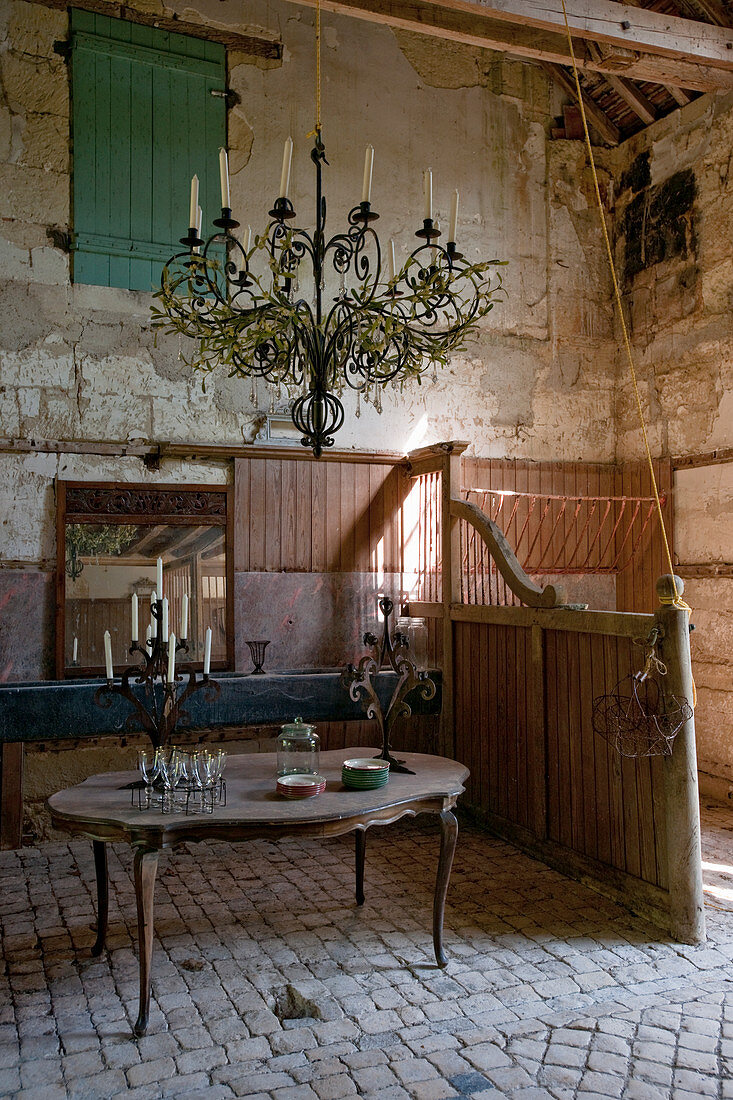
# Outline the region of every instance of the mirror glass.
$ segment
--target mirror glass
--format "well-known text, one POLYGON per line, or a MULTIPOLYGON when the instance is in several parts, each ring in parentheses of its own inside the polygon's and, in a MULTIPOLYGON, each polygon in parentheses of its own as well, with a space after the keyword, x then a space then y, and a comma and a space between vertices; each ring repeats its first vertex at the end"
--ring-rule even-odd
POLYGON ((232 668, 234 663, 233 536, 232 487, 224 485, 179 485, 65 481, 57 480, 57 534, 56 673, 59 678, 101 676, 104 672, 104 634, 110 631, 113 664, 117 675, 126 667, 139 667, 143 660, 141 651, 131 653, 133 596, 138 610, 138 643, 144 648, 150 619, 150 598, 160 586, 157 579, 158 562, 162 571, 162 594, 168 601, 168 631, 180 638, 183 605, 187 604, 187 650, 180 663, 201 668, 207 628, 212 628, 211 669, 232 668))
POLYGON ((140 653, 131 654, 131 596, 137 593, 139 610, 139 641, 144 644, 150 620, 150 598, 156 586, 157 558, 163 562, 163 595, 168 598, 170 630, 180 636, 182 595, 189 597, 187 661, 202 662, 206 627, 212 628, 212 666, 227 661, 227 603, 226 526, 214 524, 181 526, 167 523, 158 524, 67 522, 65 528, 64 668, 67 674, 78 675, 104 669, 103 634, 110 630, 115 668, 140 663, 140 653))

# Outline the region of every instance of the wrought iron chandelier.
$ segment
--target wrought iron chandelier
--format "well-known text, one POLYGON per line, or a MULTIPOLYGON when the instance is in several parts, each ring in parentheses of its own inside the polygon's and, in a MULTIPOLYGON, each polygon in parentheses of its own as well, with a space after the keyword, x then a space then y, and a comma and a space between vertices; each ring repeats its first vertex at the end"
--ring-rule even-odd
POLYGON ((501 292, 500 260, 469 263, 456 247, 459 192, 454 191, 447 247, 439 246, 440 226, 433 218, 431 169, 424 173, 425 217, 415 236, 421 241, 398 269, 391 240, 388 265, 373 225, 379 216, 371 207, 373 148, 367 145, 361 202, 349 211, 346 230, 326 239, 326 201, 322 185, 322 165, 327 164, 320 123, 320 6, 316 10, 316 124, 311 155, 316 175, 314 232, 292 226, 296 214, 289 196, 292 139, 286 140, 279 196, 273 204, 265 232, 251 240, 251 229, 240 240, 230 204, 227 153, 220 150, 222 210, 207 241, 202 238, 197 176, 192 181, 189 231, 181 240, 187 251, 177 253, 165 264, 153 311, 153 325, 196 342, 187 362, 196 370, 208 373, 221 363, 232 375, 251 379, 254 404, 256 378, 268 382, 274 399, 286 392, 293 424, 318 458, 344 423, 343 393, 349 388, 357 392, 357 417, 363 399, 382 412, 382 389, 388 384, 398 387, 445 363, 456 353, 501 292))

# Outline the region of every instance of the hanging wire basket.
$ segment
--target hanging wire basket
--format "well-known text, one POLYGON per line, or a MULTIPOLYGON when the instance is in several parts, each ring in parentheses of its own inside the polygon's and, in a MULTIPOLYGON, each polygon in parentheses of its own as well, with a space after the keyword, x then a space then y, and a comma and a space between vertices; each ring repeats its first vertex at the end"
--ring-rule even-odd
POLYGON ((692 709, 686 701, 664 693, 656 680, 637 673, 620 680, 612 693, 594 699, 592 720, 594 731, 615 747, 619 754, 625 757, 671 756, 675 737, 686 721, 692 717, 692 709))
POLYGON ((655 626, 647 639, 635 643, 644 647, 646 659, 643 670, 620 679, 611 693, 597 697, 593 702, 592 722, 594 731, 616 749, 621 756, 633 758, 671 755, 675 738, 682 727, 693 715, 693 710, 686 700, 664 692, 658 678, 667 675, 666 667, 656 654, 656 644, 659 638, 659 631, 655 626))

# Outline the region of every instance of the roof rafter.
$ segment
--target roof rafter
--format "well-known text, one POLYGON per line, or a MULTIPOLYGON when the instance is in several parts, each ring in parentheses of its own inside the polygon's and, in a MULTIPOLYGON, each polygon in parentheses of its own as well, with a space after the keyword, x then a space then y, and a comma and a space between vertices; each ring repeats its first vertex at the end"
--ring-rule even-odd
MULTIPOLYGON (((566 0, 578 67, 605 75, 608 71, 630 79, 704 91, 733 88, 733 32, 707 23, 668 16, 608 0, 566 0), (604 43, 601 60, 593 56, 588 41, 604 43)), ((571 64, 559 0, 544 6, 540 0, 321 0, 324 9, 387 25, 559 65, 571 64)), ((315 7, 315 0, 291 0, 299 4, 315 7)))

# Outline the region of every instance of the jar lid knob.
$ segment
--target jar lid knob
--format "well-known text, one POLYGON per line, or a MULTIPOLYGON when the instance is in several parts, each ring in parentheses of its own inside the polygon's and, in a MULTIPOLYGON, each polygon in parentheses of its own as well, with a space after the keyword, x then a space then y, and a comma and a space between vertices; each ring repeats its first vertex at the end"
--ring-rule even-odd
POLYGON ((303 724, 303 720, 301 716, 297 716, 294 720, 294 724, 303 724))

